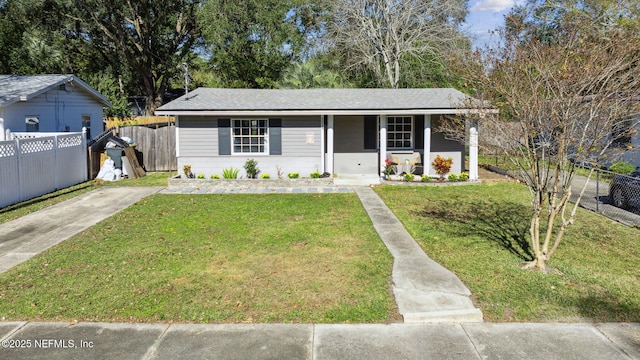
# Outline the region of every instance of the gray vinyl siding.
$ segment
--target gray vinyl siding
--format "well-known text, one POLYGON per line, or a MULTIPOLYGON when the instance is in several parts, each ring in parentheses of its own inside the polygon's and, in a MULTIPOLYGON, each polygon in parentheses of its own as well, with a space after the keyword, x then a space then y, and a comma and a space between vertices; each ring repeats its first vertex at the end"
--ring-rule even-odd
POLYGON ((377 151, 375 150, 364 150, 364 116, 336 116, 334 120, 334 149, 335 153, 347 153, 377 151))
POLYGON ((298 157, 313 156, 320 157, 321 151, 321 119, 319 115, 316 117, 298 117, 282 118, 282 156, 294 156, 298 157))
MULTIPOLYGON (((225 155, 219 155, 218 136, 218 117, 202 117, 192 116, 190 117, 180 117, 178 122, 179 148, 178 168, 181 170, 184 165, 191 165, 194 174, 204 174, 207 178, 214 174, 220 175, 223 169, 231 167, 240 169, 240 177, 246 176, 243 167, 246 160, 250 158, 256 160, 260 171, 259 175, 267 173, 273 178, 277 177, 277 166, 281 169, 285 177, 287 172, 299 172, 301 177, 309 177, 310 173, 321 168, 321 116, 297 117, 281 117, 281 131, 282 155, 245 154, 225 155)), ((262 119, 267 119, 267 117, 258 117, 262 119)), ((241 117, 245 119, 250 117, 241 117)))
POLYGON ((218 123, 217 119, 194 117, 181 117, 178 119, 179 133, 179 143, 180 149, 179 153, 181 157, 205 157, 218 155, 218 131, 217 127, 218 123))

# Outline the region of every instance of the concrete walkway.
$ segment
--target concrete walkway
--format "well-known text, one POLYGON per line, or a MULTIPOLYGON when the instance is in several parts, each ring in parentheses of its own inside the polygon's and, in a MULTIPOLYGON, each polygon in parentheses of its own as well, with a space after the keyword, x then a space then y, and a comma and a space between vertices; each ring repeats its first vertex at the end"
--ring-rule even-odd
POLYGON ((392 277, 393 283, 393 291, 398 308, 406 323, 458 322, 482 322, 483 318, 480 310, 475 308, 470 298, 471 293, 465 285, 451 272, 428 257, 386 205, 370 187, 354 187, 355 191, 372 221, 374 227, 394 258, 392 277))
POLYGON ((61 242, 128 207, 143 198, 161 190, 161 187, 106 187, 90 192, 0 225, 0 273, 4 272, 16 265, 61 242))

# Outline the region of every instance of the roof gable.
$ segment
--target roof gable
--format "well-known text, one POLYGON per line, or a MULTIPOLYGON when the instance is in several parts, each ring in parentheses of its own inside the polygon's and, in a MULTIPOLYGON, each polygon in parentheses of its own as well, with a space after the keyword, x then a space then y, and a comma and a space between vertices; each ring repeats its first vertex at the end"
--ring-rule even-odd
POLYGON ((275 89, 235 89, 199 88, 192 92, 160 107, 156 113, 167 115, 179 113, 216 112, 257 112, 261 111, 274 112, 300 111, 298 112, 325 111, 329 113, 348 111, 397 111, 437 109, 446 110, 465 108, 472 98, 455 89, 444 88, 426 89, 275 89))
POLYGON ((64 75, 57 74, 53 75, 31 75, 27 76, 9 75, 0 75, 0 107, 5 107, 19 101, 26 101, 70 82, 77 85, 104 106, 110 107, 111 105, 107 98, 75 76, 73 75, 64 75))

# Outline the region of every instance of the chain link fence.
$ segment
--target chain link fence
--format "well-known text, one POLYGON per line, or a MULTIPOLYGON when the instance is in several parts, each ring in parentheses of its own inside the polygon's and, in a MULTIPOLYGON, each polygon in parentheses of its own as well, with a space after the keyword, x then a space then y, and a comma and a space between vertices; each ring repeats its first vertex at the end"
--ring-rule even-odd
POLYGON ((632 226, 640 227, 640 168, 629 175, 620 175, 606 170, 598 169, 594 169, 592 176, 588 181, 586 176, 576 175, 572 184, 572 193, 571 201, 575 201, 586 182, 586 188, 581 201, 581 206, 590 210, 608 217, 613 220, 632 226))
MULTIPOLYGON (((586 187, 579 205, 587 209, 629 226, 640 227, 640 167, 627 176, 598 168, 594 168, 590 178, 587 177, 591 169, 586 167, 577 171, 572 184, 572 194, 570 201, 575 203, 586 182, 586 187)), ((518 172, 505 156, 485 154, 481 159, 485 167, 491 171, 507 174, 515 179, 519 178, 518 172)))

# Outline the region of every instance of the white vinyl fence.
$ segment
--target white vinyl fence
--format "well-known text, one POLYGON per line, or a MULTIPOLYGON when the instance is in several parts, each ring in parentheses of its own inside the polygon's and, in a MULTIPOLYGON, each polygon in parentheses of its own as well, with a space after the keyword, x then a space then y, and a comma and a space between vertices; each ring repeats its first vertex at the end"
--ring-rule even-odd
POLYGON ((9 138, 14 140, 0 141, 0 208, 23 201, 80 183, 87 180, 87 162, 86 135, 82 133, 11 133, 9 138))

